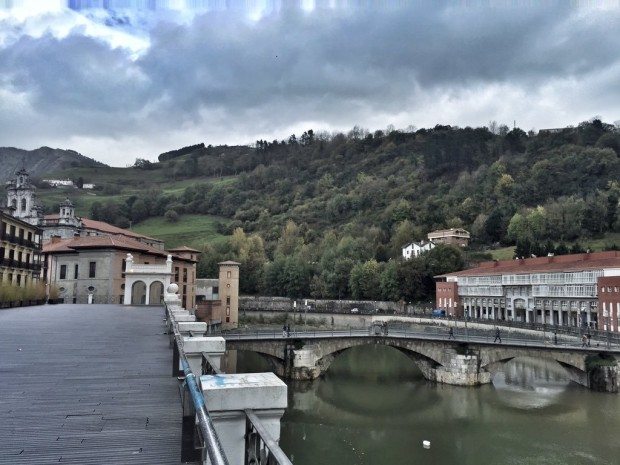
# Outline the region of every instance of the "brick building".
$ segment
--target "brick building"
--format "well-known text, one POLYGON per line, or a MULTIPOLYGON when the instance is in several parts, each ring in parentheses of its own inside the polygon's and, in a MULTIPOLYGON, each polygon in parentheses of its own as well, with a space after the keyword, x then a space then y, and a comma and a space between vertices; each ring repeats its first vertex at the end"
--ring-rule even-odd
POLYGON ((573 326, 585 326, 605 330, 619 331, 618 327, 620 294, 620 251, 588 253, 480 263, 477 267, 436 277, 436 308, 445 309, 448 314, 476 318, 521 321, 573 326))

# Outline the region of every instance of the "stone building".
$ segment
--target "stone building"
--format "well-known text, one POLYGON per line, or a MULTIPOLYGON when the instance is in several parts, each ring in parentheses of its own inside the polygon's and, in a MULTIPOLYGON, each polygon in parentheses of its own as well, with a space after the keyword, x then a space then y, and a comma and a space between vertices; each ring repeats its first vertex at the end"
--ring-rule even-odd
POLYGON ((620 331, 618 324, 620 314, 620 252, 616 251, 599 252, 501 261, 484 262, 473 268, 436 277, 436 308, 445 309, 449 315, 488 319, 508 320, 570 326, 582 326, 605 330, 620 331))
POLYGON ((38 282, 41 277, 41 255, 42 233, 39 228, 23 220, 12 216, 12 208, 2 208, 0 212, 0 283, 24 287, 29 284, 38 282))
POLYGON ((217 324, 221 324, 223 329, 237 328, 238 324, 239 292, 239 269, 240 263, 232 261, 219 262, 219 279, 200 279, 196 280, 196 303, 197 307, 196 314, 200 320, 205 321, 211 325, 217 324))
POLYGON ((179 293, 185 308, 194 307, 194 285, 196 266, 196 260, 189 257, 166 252, 134 239, 121 235, 97 236, 77 237, 66 239, 54 237, 43 245, 46 280, 59 288, 60 297, 67 303, 126 303, 135 305, 150 304, 159 304, 163 296, 164 284, 169 283, 172 276, 179 285, 179 293), (135 279, 137 270, 148 275, 161 274, 160 279, 145 280, 135 279), (167 273, 158 273, 163 267, 167 269, 167 273), (126 290, 126 281, 130 282, 131 288, 126 290), (127 276, 133 278, 128 281, 127 276))
POLYGON ((429 241, 433 242, 435 245, 440 244, 455 245, 463 247, 467 247, 470 239, 470 233, 462 228, 452 228, 450 229, 431 231, 427 236, 429 241))
POLYGON ((36 188, 30 181, 28 172, 23 168, 16 173, 15 179, 11 180, 6 183, 6 206, 12 210, 12 216, 32 225, 36 226, 40 226, 43 217, 42 213, 43 209, 37 201, 35 192, 36 188))

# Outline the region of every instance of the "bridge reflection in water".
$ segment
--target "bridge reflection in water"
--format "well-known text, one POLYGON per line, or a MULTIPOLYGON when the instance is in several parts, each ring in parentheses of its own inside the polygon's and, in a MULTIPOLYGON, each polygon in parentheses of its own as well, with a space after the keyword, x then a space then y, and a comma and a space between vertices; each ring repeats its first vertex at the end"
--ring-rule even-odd
MULTIPOLYGON (((620 433, 620 396, 595 393, 570 382, 562 367, 555 363, 533 359, 516 359, 505 364, 503 371, 494 375, 493 384, 474 388, 463 388, 427 382, 407 357, 394 348, 376 345, 351 348, 337 358, 323 377, 313 382, 289 382, 289 405, 282 422, 281 445, 296 465, 315 464, 319 450, 322 463, 347 465, 358 464, 375 464, 408 465, 418 463, 431 463, 439 465, 472 463, 515 464, 545 463, 572 464, 593 463, 615 465, 620 454, 620 447, 616 439, 620 433), (422 440, 430 440, 432 444, 430 451, 422 448, 422 440)), ((238 368, 248 371, 264 369, 257 354, 237 352, 238 368)))

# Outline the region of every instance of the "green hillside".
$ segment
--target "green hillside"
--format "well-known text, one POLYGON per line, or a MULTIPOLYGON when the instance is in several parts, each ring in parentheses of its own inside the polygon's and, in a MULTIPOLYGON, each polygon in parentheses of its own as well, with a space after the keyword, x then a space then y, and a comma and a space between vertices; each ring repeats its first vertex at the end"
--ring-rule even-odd
POLYGON ((171 248, 183 245, 186 245, 202 251, 206 243, 212 244, 225 241, 227 237, 219 232, 218 229, 227 224, 229 220, 225 218, 205 215, 181 215, 177 221, 172 223, 161 217, 150 218, 132 227, 133 230, 139 233, 164 240, 167 248, 171 248))
POLYGON ((310 130, 284 141, 257 141, 255 146, 191 146, 162 155, 157 163, 139 159, 132 168, 72 168, 55 174, 97 184, 96 191, 41 190, 47 206, 52 209, 65 194, 70 194, 81 214, 164 238, 171 246, 186 242, 200 249, 207 243, 200 268, 201 274, 212 273, 217 259, 234 258, 243 263, 242 291, 296 296, 427 299, 432 293, 432 275, 478 260, 594 250, 618 247, 620 228, 618 205, 620 194, 620 130, 614 126, 595 120, 557 131, 526 132, 501 126, 497 129, 441 126, 413 131, 368 132, 357 127, 347 134, 315 134, 310 130), (400 247, 409 241, 423 239, 430 230, 462 226, 473 234, 468 255, 442 250, 421 260, 400 263, 400 247), (237 231, 227 242, 221 236, 230 235, 237 231))

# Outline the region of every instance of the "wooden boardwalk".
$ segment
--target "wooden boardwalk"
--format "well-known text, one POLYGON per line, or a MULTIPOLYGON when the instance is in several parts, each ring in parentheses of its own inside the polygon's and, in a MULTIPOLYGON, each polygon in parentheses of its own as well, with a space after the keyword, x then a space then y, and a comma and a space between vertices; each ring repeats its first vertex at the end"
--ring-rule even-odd
POLYGON ((156 307, 127 307, 112 305, 59 305, 0 310, 0 464, 14 465, 27 464, 178 464, 181 460, 181 433, 182 415, 177 380, 171 376, 172 355, 164 332, 163 309, 156 307))

